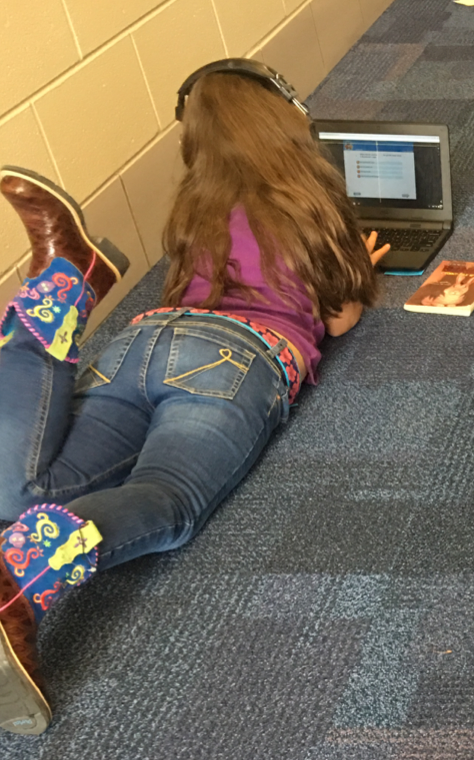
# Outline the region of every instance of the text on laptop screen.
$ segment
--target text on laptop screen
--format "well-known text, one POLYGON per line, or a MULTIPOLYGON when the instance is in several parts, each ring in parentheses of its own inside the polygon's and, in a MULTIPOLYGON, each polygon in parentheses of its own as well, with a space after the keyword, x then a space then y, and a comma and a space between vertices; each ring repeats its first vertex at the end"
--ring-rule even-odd
POLYGON ((440 143, 438 136, 319 132, 319 141, 328 149, 329 157, 345 177, 348 196, 356 206, 376 206, 380 208, 443 209, 440 143))

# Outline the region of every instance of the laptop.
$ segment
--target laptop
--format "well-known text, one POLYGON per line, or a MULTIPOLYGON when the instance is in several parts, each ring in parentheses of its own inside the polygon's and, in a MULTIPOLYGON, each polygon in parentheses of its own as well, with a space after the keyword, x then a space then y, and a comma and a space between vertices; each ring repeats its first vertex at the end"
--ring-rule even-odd
POLYGON ((378 264, 379 268, 387 274, 421 274, 452 233, 453 221, 448 127, 443 125, 386 122, 315 120, 311 126, 313 136, 319 143, 323 154, 339 169, 345 179, 347 193, 360 220, 361 228, 366 234, 375 229, 378 233, 377 249, 390 242, 391 248, 378 264))

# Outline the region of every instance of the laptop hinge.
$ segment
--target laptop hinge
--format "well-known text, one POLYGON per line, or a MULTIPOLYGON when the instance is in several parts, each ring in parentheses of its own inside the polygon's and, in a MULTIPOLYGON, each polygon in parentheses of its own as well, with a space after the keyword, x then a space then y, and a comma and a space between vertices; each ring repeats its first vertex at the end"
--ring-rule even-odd
POLYGON ((434 230, 450 229, 452 223, 439 221, 433 222, 424 220, 422 221, 405 220, 369 219, 363 219, 359 217, 359 225, 366 229, 393 228, 402 228, 434 230))

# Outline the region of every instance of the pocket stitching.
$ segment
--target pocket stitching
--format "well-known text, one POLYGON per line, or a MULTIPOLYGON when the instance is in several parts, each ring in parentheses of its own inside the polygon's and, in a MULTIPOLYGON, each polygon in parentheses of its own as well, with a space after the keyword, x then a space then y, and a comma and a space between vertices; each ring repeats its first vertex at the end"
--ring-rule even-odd
MULTIPOLYGON (((268 355, 268 352, 271 348, 262 338, 260 347, 249 341, 246 341, 245 335, 238 333, 226 324, 212 324, 212 326, 234 338, 239 337, 249 346, 261 356, 262 356, 277 378, 280 379, 282 375, 280 370, 275 365, 268 355)), ((174 327, 173 329, 181 334, 187 333, 192 334, 192 327, 199 329, 203 326, 203 322, 194 322, 188 321, 186 327, 174 327)), ((196 337, 202 337, 201 333, 196 337)), ((212 335, 208 337, 212 340, 212 335)), ((240 326, 245 327, 242 323, 240 326)))
POLYGON ((124 345, 120 354, 111 372, 109 377, 102 373, 93 365, 100 360, 101 354, 96 355, 92 361, 87 367, 83 375, 78 379, 77 383, 76 392, 83 393, 89 389, 96 388, 112 383, 122 365, 127 354, 135 339, 141 331, 141 327, 126 335, 122 335, 118 336, 108 343, 103 353, 119 340, 123 341, 124 345), (82 378, 86 378, 88 372, 93 374, 93 381, 81 384, 82 378))
POLYGON ((163 383, 169 386, 176 387, 192 394, 230 400, 235 396, 256 355, 242 346, 223 346, 224 337, 216 339, 213 335, 206 334, 204 330, 175 327, 173 331, 173 335, 165 377, 163 383), (230 362, 237 367, 238 371, 229 390, 225 391, 202 389, 198 389, 193 386, 189 387, 186 383, 193 380, 207 370, 211 369, 225 362, 225 359, 190 370, 185 376, 191 374, 192 378, 187 380, 183 375, 178 375, 177 379, 171 375, 176 371, 176 366, 179 359, 180 344, 185 337, 199 338, 222 348, 235 351, 241 359, 240 366, 234 361, 230 362))

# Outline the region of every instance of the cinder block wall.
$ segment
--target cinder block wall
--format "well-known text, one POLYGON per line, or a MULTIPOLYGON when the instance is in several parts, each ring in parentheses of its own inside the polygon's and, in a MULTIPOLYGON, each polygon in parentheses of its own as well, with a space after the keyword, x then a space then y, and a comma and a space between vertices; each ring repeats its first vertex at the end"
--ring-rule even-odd
MULTIPOLYGON (((178 152, 179 126, 173 119, 176 91, 186 76, 201 65, 219 57, 252 56, 281 71, 305 98, 393 0, 190 0, 42 0, 41 4, 30 0, 3 0, 0 9, 0 162, 30 167, 65 187, 83 205, 90 233, 110 237, 130 258, 132 264, 125 278, 94 312, 89 332, 96 327, 162 255, 160 237, 169 202, 181 170, 178 152)), ((0 311, 14 294, 26 272, 30 255, 27 237, 14 212, 5 201, 0 200, 0 311)))

